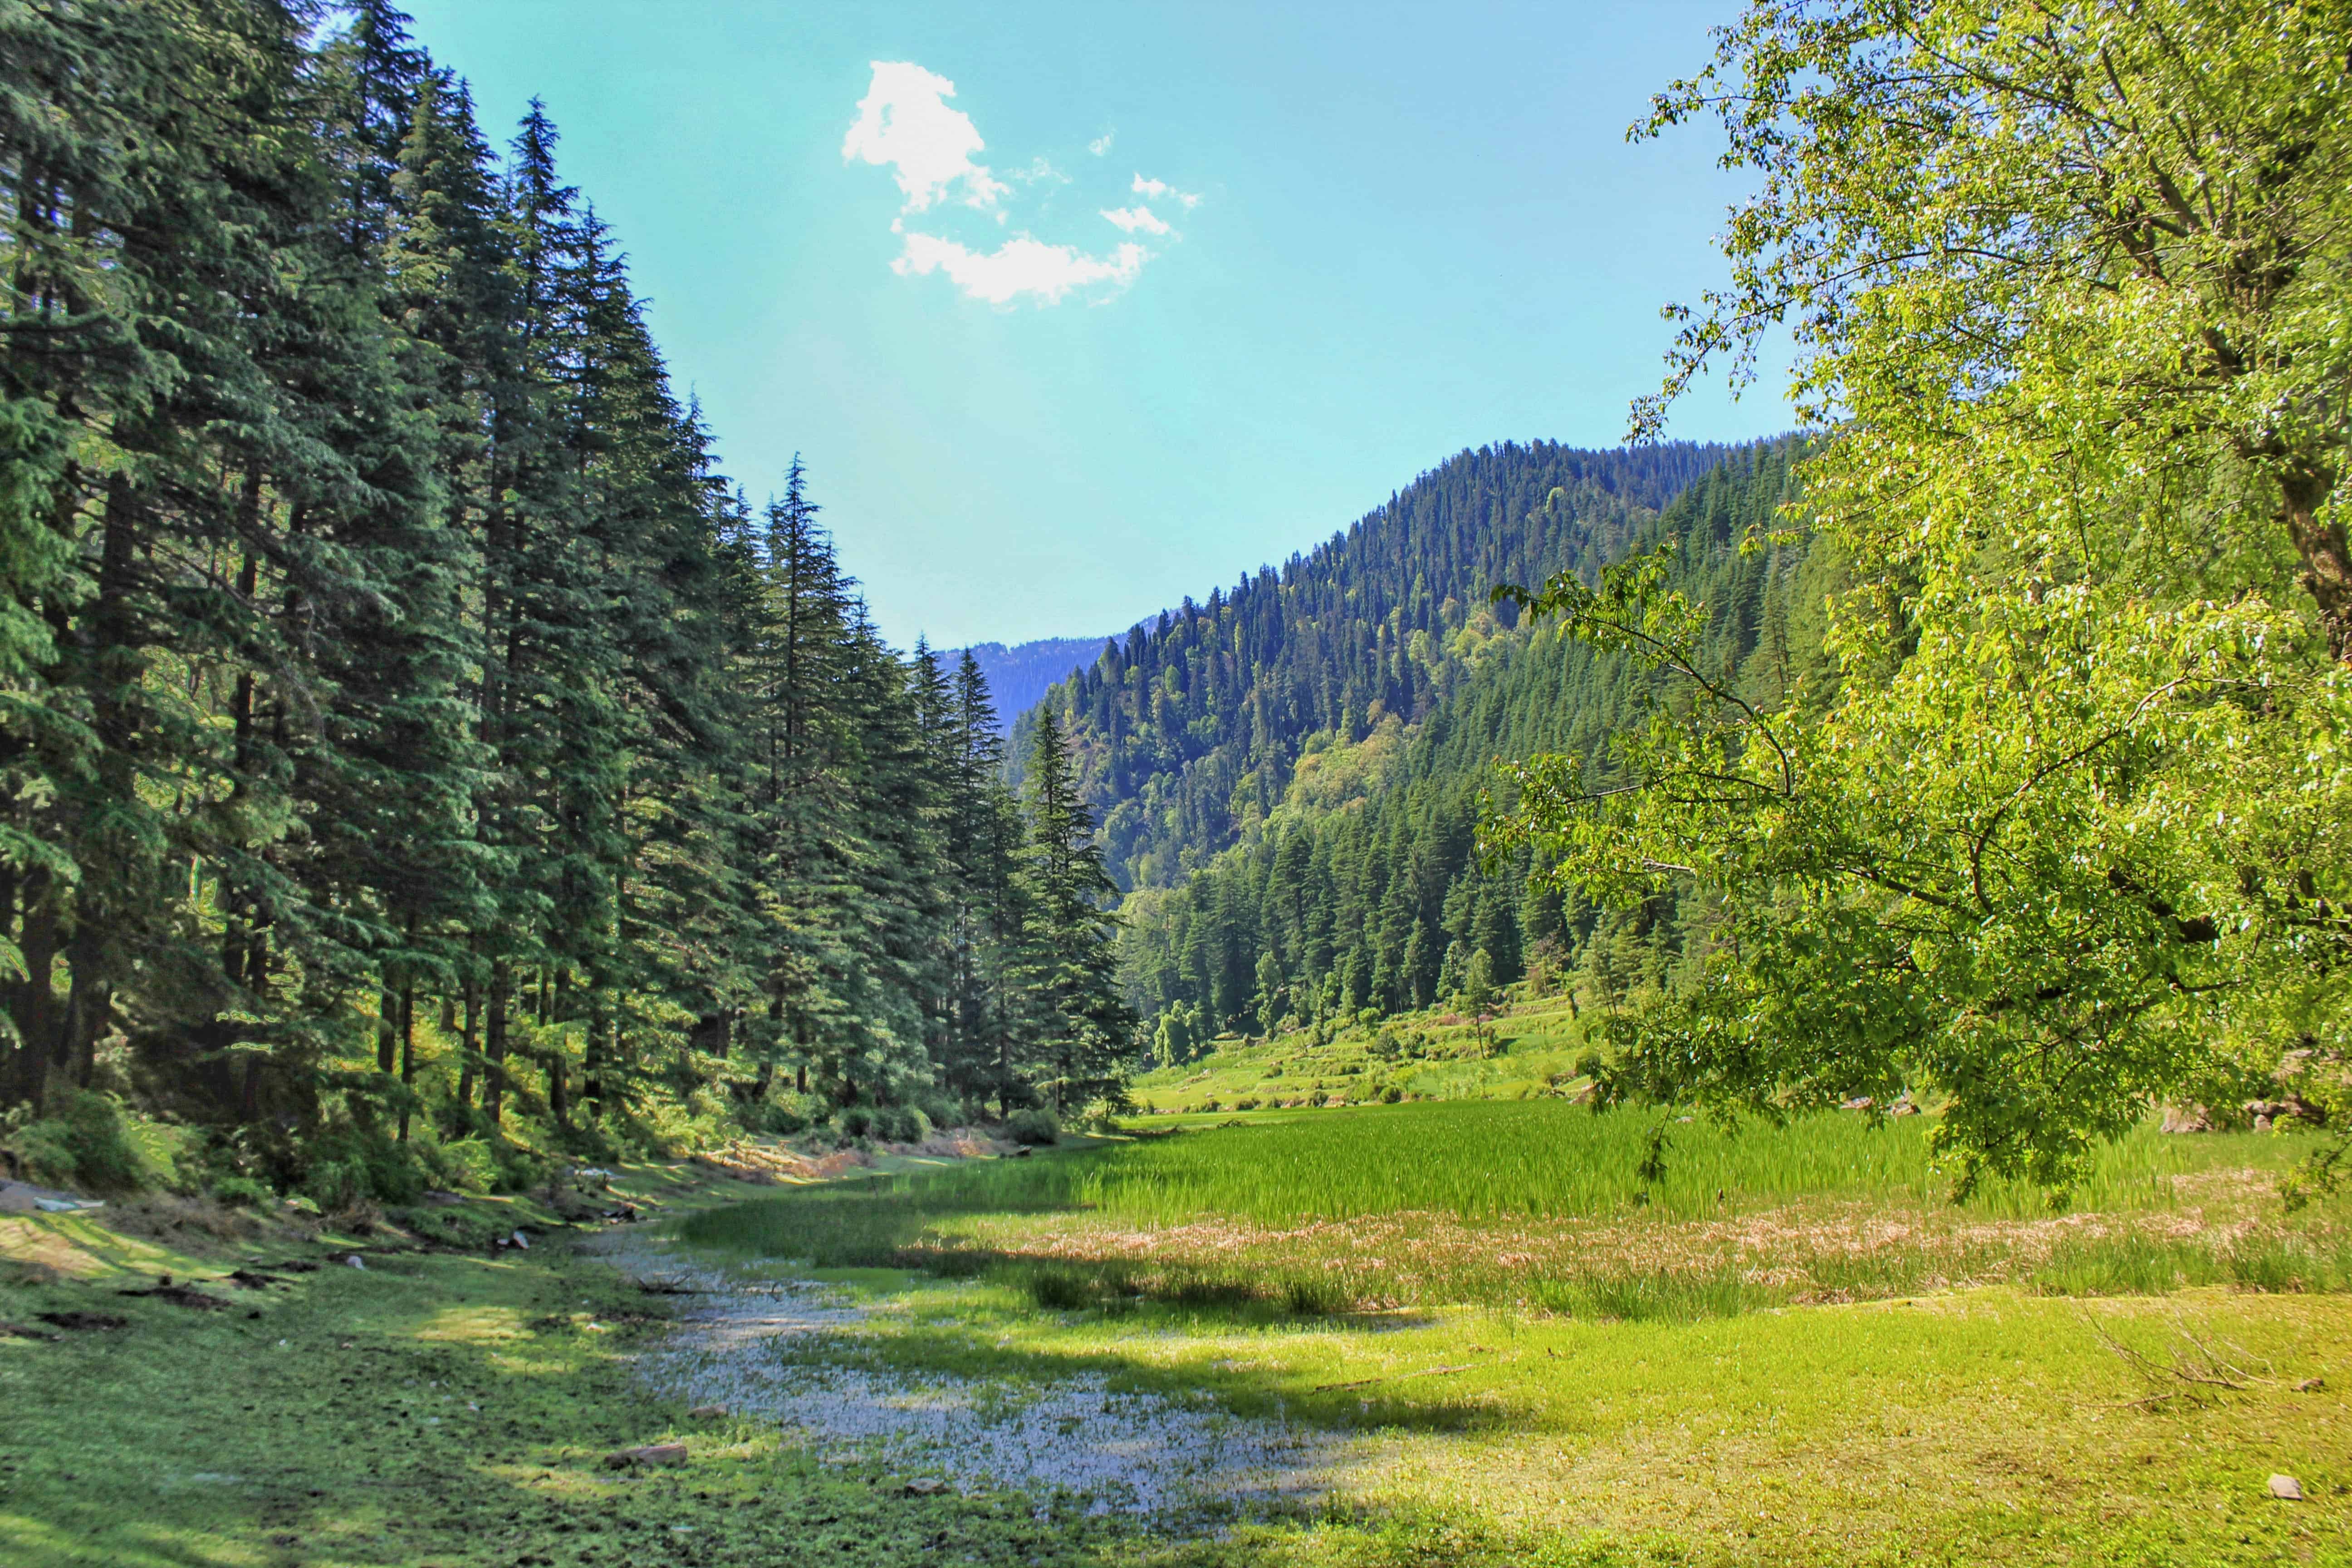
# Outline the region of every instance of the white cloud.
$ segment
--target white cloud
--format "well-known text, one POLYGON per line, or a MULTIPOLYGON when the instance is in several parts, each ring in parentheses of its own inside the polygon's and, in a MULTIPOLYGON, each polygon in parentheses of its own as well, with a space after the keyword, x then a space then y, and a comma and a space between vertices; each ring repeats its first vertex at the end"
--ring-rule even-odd
POLYGON ((1087 143, 1087 152, 1092 155, 1099 158, 1105 156, 1112 147, 1115 132, 1108 132, 1100 137, 1087 143))
POLYGON ((1048 181, 1058 184, 1069 184, 1072 177, 1055 166, 1042 155, 1034 159, 1026 168, 1010 171, 1007 177, 1021 184, 1033 184, 1048 181))
POLYGON ((844 139, 843 159, 893 166, 908 211, 926 210, 961 183, 965 205, 986 209, 1009 190, 971 156, 986 146, 967 115, 944 102, 956 94, 953 82, 910 62, 874 62, 869 90, 857 106, 858 117, 844 139))
POLYGON ((1045 304, 1057 303, 1073 290, 1106 284, 1123 289, 1137 279, 1149 253, 1139 243, 1123 243, 1108 258, 1089 256, 1071 247, 1047 244, 1024 235, 1008 240, 993 252, 976 252, 955 241, 922 233, 906 233, 902 254, 890 265, 900 276, 919 276, 942 270, 966 297, 1004 306, 1024 297, 1045 304))
POLYGON ((1131 234, 1139 230, 1157 236, 1163 236, 1171 233, 1171 226, 1152 213, 1147 205, 1139 205, 1130 208, 1103 209, 1101 216, 1125 232, 1131 234))
POLYGON ((1130 188, 1132 193, 1152 198, 1170 197, 1180 203, 1188 210, 1196 207, 1202 198, 1199 195, 1181 192, 1157 179, 1147 179, 1139 173, 1134 175, 1130 188))

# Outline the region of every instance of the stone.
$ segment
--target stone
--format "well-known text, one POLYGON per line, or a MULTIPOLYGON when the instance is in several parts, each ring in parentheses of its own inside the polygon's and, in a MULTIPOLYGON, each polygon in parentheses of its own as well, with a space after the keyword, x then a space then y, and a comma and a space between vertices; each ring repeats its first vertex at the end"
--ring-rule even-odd
POLYGON ((688 1413, 689 1418, 698 1420, 714 1420, 725 1418, 729 1414, 729 1407, 724 1404, 711 1404, 694 1407, 688 1413))
POLYGON ((2304 1495, 2296 1478, 2282 1474, 2273 1474, 2268 1479, 2268 1493, 2272 1498, 2283 1500, 2303 1500, 2304 1495))
POLYGON ((520 1230, 516 1230, 511 1237, 511 1245, 515 1247, 527 1250, 530 1247, 529 1238, 520 1230))
POLYGON ((65 1192, 13 1180, 0 1180, 0 1214, 68 1213, 104 1207, 103 1203, 65 1192))
POLYGON ((914 1497, 925 1497, 940 1495, 948 1489, 946 1481, 931 1478, 921 1478, 906 1482, 903 1489, 904 1495, 914 1497))
POLYGON ((1847 1100, 1842 1102, 1841 1109, 1847 1110, 1866 1111, 1874 1108, 1874 1100, 1870 1097, 1863 1096, 1847 1100))
POLYGON ((2159 1131, 2168 1134, 2188 1134, 2210 1132, 2214 1130, 2209 1111, 2203 1106, 2166 1107, 2159 1131))
POLYGON ((682 1442, 645 1446, 615 1451, 607 1456, 606 1464, 614 1468, 683 1466, 688 1460, 688 1449, 682 1442))

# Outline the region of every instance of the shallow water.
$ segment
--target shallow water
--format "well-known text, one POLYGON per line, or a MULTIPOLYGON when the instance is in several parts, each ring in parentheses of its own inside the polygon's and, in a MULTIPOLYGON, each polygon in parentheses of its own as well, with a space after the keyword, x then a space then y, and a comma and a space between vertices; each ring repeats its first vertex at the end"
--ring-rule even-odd
POLYGON ((624 1237, 597 1250, 633 1278, 695 1291, 660 1346, 641 1357, 640 1373, 663 1394, 691 1404, 725 1404, 732 1413, 769 1419, 832 1462, 878 1461, 971 1489, 1006 1489, 1076 1502, 1091 1512, 1157 1516, 1212 1515, 1317 1500, 1349 1457, 1346 1444, 1317 1432, 1153 1394, 1113 1391, 1098 1373, 1017 1380, 908 1374, 860 1365, 859 1348, 879 1310, 814 1281, 740 1278, 646 1237, 624 1237))

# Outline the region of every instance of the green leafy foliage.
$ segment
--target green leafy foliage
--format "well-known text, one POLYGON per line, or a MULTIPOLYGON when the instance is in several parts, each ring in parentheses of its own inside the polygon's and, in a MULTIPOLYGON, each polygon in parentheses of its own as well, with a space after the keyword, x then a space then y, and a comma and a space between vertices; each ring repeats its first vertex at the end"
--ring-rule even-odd
POLYGON ((2154 1101, 2269 1077, 2292 1049, 2339 1067, 2346 1056, 2347 848, 2345 531, 2336 502, 2345 384, 2347 30, 2338 7, 2183 0, 2123 7, 2000 2, 1919 6, 1755 4, 1722 35, 1713 67, 1662 96, 1642 134, 1711 115, 1758 185, 1725 236, 1735 281, 1686 320, 1665 395, 1714 355, 1748 356, 1769 322, 1794 330, 1802 406, 1821 435, 1785 529, 1811 526, 1840 571, 1825 597, 1824 663, 1777 692, 1746 689, 1703 641, 1721 609, 1660 555, 1512 599, 1663 681, 1670 695, 1608 749, 1530 762, 1490 844, 1530 853, 1583 897, 1617 903, 1670 896, 1704 911, 1704 954, 1681 984, 1614 1024, 1623 1057, 1606 1090, 1776 1112, 1921 1084, 1950 1096, 1938 1130, 1969 1183, 1991 1172, 2061 1185, 2154 1101))

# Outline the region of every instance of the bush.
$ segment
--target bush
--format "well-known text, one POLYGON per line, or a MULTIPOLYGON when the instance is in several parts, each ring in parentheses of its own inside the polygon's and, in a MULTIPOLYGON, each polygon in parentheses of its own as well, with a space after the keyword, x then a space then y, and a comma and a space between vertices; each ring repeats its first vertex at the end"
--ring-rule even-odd
POLYGON ((1043 1108, 1034 1108, 1017 1112, 1006 1122, 1006 1134, 1013 1142, 1025 1146, 1047 1146, 1057 1142, 1059 1135, 1058 1122, 1051 1111, 1043 1108))
POLYGON ((234 1207, 247 1207, 263 1205, 270 1202, 275 1194, 266 1184, 248 1176, 230 1175, 219 1179, 212 1184, 211 1193, 215 1200, 225 1205, 234 1207))
POLYGON ((914 1107, 926 1118, 930 1128, 968 1126, 975 1118, 971 1110, 953 1097, 941 1091, 932 1090, 918 1095, 913 1101, 914 1107))
POLYGON ((136 1191, 142 1184, 139 1153, 127 1134, 114 1101, 104 1095, 84 1089, 66 1099, 58 1115, 29 1122, 6 1139, 7 1150, 26 1176, 36 1183, 74 1186, 91 1193, 117 1194, 136 1191))
POLYGON ((480 1138, 468 1138, 439 1145, 430 1155, 435 1173, 441 1185, 451 1191, 479 1194, 489 1193, 499 1184, 499 1164, 495 1152, 489 1143, 480 1138))
POLYGON ((407 1205, 421 1196, 426 1185, 426 1172, 415 1146, 400 1142, 383 1131, 345 1125, 331 1128, 312 1142, 299 1187, 325 1214, 354 1208, 370 1200, 407 1205))
POLYGON ((919 1142, 929 1134, 933 1121, 921 1109, 911 1105, 881 1108, 877 1112, 876 1121, 877 1136, 890 1142, 907 1143, 919 1142))

